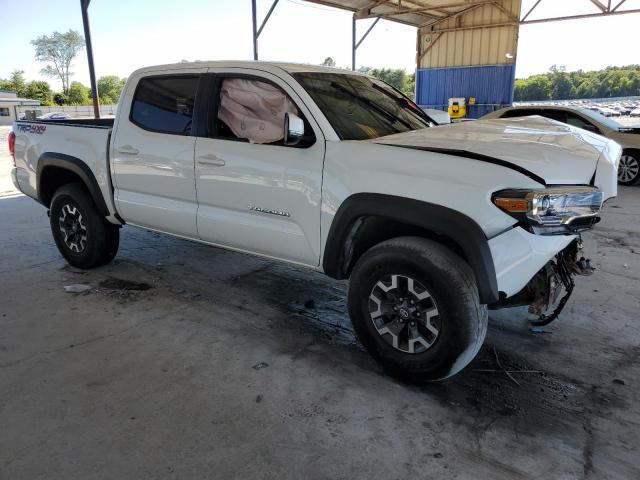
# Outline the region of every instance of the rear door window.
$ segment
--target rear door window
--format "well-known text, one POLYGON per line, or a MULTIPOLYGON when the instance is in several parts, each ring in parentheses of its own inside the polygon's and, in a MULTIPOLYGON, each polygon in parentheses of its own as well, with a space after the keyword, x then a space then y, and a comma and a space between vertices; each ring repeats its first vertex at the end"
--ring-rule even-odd
POLYGON ((564 123, 566 123, 566 115, 564 111, 556 110, 540 110, 538 114, 544 117, 564 123))
POLYGON ((131 122, 144 129, 157 132, 181 135, 189 135, 191 131, 195 99, 199 75, 170 75, 147 77, 141 79, 138 84, 132 104, 130 118, 131 122))
POLYGON ((501 118, 509 118, 529 116, 539 114, 537 111, 529 109, 511 109, 513 110, 508 110, 502 114, 501 118))
POLYGON ((523 108, 525 109, 517 109, 509 110, 504 113, 501 118, 508 118, 530 116, 537 115, 565 123, 565 116, 563 111, 548 109, 533 108, 529 109, 523 108))
POLYGON ((585 127, 593 129, 596 131, 598 131, 597 127, 596 127, 591 123, 587 121, 581 117, 575 114, 568 112, 567 115, 567 119, 566 123, 573 126, 584 129, 585 127))

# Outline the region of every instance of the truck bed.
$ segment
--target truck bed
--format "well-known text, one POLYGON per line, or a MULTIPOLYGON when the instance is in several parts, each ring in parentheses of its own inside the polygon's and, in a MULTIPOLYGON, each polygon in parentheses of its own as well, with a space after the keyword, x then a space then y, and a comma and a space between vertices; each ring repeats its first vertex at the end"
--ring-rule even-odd
POLYGON ((83 118, 79 119, 71 119, 57 120, 53 119, 43 120, 19 120, 17 123, 43 124, 52 125, 50 124, 59 125, 87 127, 100 128, 112 128, 114 123, 114 118, 104 118, 98 119, 83 118))
POLYGON ((22 120, 15 122, 13 129, 16 135, 16 176, 22 192, 34 198, 38 199, 38 170, 47 162, 51 166, 55 166, 57 162, 64 161, 73 163, 93 176, 109 211, 114 214, 109 158, 109 142, 114 122, 113 118, 102 119, 34 120, 36 121, 22 120))

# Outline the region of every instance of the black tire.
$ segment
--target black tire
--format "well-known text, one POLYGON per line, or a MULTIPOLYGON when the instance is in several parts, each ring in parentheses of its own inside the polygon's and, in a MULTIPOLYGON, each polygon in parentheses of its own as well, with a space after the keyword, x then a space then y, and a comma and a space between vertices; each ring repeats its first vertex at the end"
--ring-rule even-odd
POLYGON ((107 264, 112 261, 117 253, 119 242, 119 227, 110 223, 98 212, 92 199, 86 190, 81 184, 65 184, 55 192, 50 207, 50 225, 55 242, 60 252, 70 265, 83 269, 88 269, 107 264))
MULTIPOLYGON (((400 237, 380 243, 369 250, 359 259, 351 275, 348 297, 348 308, 355 331, 365 348, 389 373, 406 381, 416 382, 440 380, 452 376, 464 368, 477 354, 485 338, 488 320, 487 306, 479 304, 479 295, 474 275, 468 264, 448 248, 431 240, 418 237, 400 237), (397 309, 399 304, 392 290, 383 293, 378 282, 382 280, 386 288, 394 275, 398 286, 411 277, 412 292, 422 289, 421 297, 427 291, 427 298, 418 301, 412 293, 407 295, 423 306, 421 311, 408 313, 409 319, 416 315, 412 330, 422 336, 426 343, 432 342, 430 346, 421 343, 416 347, 415 335, 406 337, 406 350, 401 352, 403 335, 399 332, 396 339, 398 348, 392 344, 394 335, 379 333, 380 326, 374 324, 373 315, 379 315, 377 322, 385 322, 382 327, 403 322, 400 315, 390 309, 397 309), (433 312, 435 306, 437 314, 427 321, 426 317, 433 312), (433 336, 430 326, 438 330, 437 336, 433 336), (386 296, 383 302, 379 296, 386 296), (386 310, 386 315, 379 314, 386 310)), ((408 312, 400 305, 402 315, 408 312)), ((398 287, 396 292, 402 292, 402 287, 398 287)))
POLYGON ((640 150, 624 150, 622 153, 618 170, 618 184, 629 186, 640 183, 640 150))

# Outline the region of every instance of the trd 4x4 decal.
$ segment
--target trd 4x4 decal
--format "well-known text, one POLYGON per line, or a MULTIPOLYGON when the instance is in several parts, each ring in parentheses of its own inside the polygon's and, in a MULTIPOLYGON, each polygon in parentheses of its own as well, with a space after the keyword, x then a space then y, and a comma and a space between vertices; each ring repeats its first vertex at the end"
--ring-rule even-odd
POLYGON ((18 124, 18 131, 21 133, 29 133, 40 134, 44 133, 46 129, 46 125, 30 124, 18 124))

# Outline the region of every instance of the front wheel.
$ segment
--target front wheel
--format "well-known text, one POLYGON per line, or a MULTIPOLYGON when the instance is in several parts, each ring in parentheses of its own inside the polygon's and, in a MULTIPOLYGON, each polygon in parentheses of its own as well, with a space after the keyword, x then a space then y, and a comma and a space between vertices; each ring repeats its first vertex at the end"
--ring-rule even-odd
POLYGON ((109 263, 116 255, 119 243, 119 227, 112 224, 99 214, 92 199, 84 188, 79 184, 69 184, 61 186, 55 193, 50 206, 50 224, 55 242, 60 252, 70 265, 78 268, 88 269, 109 263))
POLYGON ((383 242, 372 248, 359 259, 351 275, 348 299, 349 313, 357 335, 367 350, 389 373, 410 381, 440 380, 458 373, 475 357, 485 338, 488 318, 487 307, 479 304, 479 295, 473 272, 466 262, 446 247, 433 241, 417 237, 402 237, 383 242))
POLYGON ((618 183, 624 185, 634 185, 640 182, 640 151, 624 151, 621 156, 618 171, 618 183))

